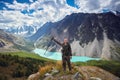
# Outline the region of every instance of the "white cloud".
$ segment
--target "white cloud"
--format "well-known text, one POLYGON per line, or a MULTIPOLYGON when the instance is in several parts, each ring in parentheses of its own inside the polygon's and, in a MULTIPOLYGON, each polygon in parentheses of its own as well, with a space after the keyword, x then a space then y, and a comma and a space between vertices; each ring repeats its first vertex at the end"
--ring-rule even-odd
POLYGON ((82 12, 102 12, 100 11, 104 8, 109 8, 111 10, 119 10, 120 12, 120 0, 75 0, 75 4, 80 7, 79 8, 79 9, 72 7, 67 4, 66 0, 38 0, 34 2, 32 1, 34 0, 28 0, 33 3, 29 4, 25 3, 19 3, 15 0, 14 0, 13 4, 5 3, 5 5, 9 8, 14 10, 12 12, 12 10, 10 11, 6 10, 0 11, 0 28, 7 27, 20 27, 26 25, 34 25, 38 27, 39 27, 45 23, 50 21, 54 22, 60 20, 65 17, 65 16, 75 12, 75 13, 82 12), (31 14, 24 14, 20 12, 24 10, 28 10, 26 11, 30 12, 30 10, 34 10, 35 11, 31 14))
POLYGON ((33 0, 29 0, 31 2, 35 2, 33 0))
POLYGON ((33 25, 33 24, 38 22, 39 24, 39 22, 35 17, 31 17, 27 15, 22 14, 20 11, 13 11, 15 12, 11 11, 4 11, 0 12, 0 18, 2 15, 2 20, 1 18, 2 22, 1 24, 0 22, 0 27, 3 27, 1 28, 6 27, 21 27, 25 25, 29 25, 27 26, 33 25), (1 15, 1 13, 2 13, 2 14, 1 15), (6 22, 7 21, 9 22, 6 22))
POLYGON ((96 12, 94 13, 99 12, 101 12, 103 8, 104 9, 105 8, 110 10, 113 11, 111 10, 116 10, 120 11, 120 0, 75 0, 75 4, 80 7, 79 10, 83 12, 89 12, 87 13, 96 12))
POLYGON ((77 9, 69 6, 68 4, 67 6, 66 0, 38 0, 34 2, 29 5, 25 3, 24 4, 20 3, 19 4, 16 0, 12 3, 14 4, 10 4, 6 3, 6 6, 11 9, 13 9, 13 11, 9 11, 5 10, 0 12, 0 16, 1 15, 3 16, 3 20, 5 20, 2 22, 7 22, 5 21, 10 20, 11 22, 4 24, 6 23, 0 23, 0 27, 4 27, 2 26, 9 27, 18 27, 26 25, 35 25, 39 27, 45 23, 50 21, 54 22, 60 20, 65 17, 65 16, 77 11, 77 9), (29 14, 22 14, 21 11, 26 10, 28 11, 32 9, 36 11, 35 12, 31 14, 27 15, 29 14), (42 9, 44 10, 39 10, 42 9))
POLYGON ((8 8, 18 10, 22 10, 30 8, 28 7, 30 6, 26 3, 19 3, 15 0, 14 0, 13 4, 7 3, 5 3, 8 8))
POLYGON ((120 11, 120 0, 112 0, 110 4, 112 5, 109 5, 109 8, 113 10, 117 10, 120 11))

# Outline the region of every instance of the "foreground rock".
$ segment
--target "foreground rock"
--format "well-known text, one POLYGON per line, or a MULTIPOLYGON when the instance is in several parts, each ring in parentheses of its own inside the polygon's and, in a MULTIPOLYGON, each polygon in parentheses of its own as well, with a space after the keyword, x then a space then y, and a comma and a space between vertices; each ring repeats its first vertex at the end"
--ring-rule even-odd
POLYGON ((81 66, 83 67, 79 67, 79 71, 83 76, 85 79, 86 80, 120 80, 120 78, 119 78, 116 76, 98 67, 92 66, 81 66))
POLYGON ((31 74, 28 78, 27 80, 39 80, 40 76, 40 73, 38 71, 37 73, 31 74))
POLYGON ((78 67, 78 72, 74 73, 62 73, 64 74, 59 73, 55 75, 51 75, 47 77, 44 78, 44 80, 120 80, 120 78, 110 73, 109 72, 102 69, 98 67, 90 66, 81 66, 83 67, 78 67))
POLYGON ((44 73, 44 78, 40 79, 40 73, 38 72, 34 74, 31 74, 28 78, 28 80, 120 80, 120 78, 114 75, 109 72, 102 69, 98 67, 92 66, 80 66, 82 67, 77 66, 79 67, 74 67, 72 72, 67 71, 67 72, 60 71, 54 68, 50 71, 52 72, 49 72, 45 74, 44 73))

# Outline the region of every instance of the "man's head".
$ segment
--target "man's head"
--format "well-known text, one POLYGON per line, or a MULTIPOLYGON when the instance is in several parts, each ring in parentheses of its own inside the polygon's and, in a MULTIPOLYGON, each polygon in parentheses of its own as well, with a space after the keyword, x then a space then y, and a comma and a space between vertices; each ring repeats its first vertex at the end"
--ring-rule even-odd
POLYGON ((64 43, 68 43, 68 39, 66 38, 64 38, 64 43))

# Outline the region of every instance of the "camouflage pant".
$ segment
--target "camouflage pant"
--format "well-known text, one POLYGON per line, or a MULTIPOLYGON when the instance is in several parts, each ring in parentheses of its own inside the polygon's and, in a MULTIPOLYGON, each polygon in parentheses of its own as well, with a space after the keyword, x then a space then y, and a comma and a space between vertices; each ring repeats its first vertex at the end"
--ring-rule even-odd
POLYGON ((69 71, 71 71, 71 67, 70 56, 62 56, 62 65, 65 72, 66 70, 66 63, 68 65, 69 71))

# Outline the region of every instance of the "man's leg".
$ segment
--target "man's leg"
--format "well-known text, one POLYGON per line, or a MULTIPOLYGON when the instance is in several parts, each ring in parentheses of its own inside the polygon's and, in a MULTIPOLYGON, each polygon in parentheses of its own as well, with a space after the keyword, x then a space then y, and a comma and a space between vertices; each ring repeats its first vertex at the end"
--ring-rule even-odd
POLYGON ((70 71, 71 71, 71 67, 70 56, 67 56, 67 62, 69 70, 70 71))
POLYGON ((66 60, 65 56, 62 56, 62 62, 63 70, 66 71, 66 60))

